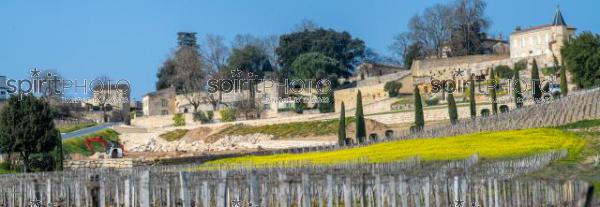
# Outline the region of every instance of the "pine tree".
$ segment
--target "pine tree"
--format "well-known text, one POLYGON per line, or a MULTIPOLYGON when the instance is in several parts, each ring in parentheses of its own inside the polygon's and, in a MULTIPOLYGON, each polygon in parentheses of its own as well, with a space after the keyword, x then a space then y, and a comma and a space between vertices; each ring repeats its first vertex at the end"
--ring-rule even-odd
POLYGON ((489 92, 491 97, 492 105, 492 112, 495 116, 497 114, 498 110, 497 96, 496 91, 497 85, 497 81, 495 77, 495 73, 492 67, 490 70, 489 90, 489 92))
POLYGON ((555 66, 560 68, 560 89, 561 97, 564 97, 568 95, 568 86, 566 73, 566 69, 564 66, 560 66, 555 56, 554 58, 555 66))
POLYGON ((456 123, 458 119, 458 115, 456 103, 454 98, 453 93, 449 93, 447 97, 448 108, 449 118, 452 124, 454 124, 456 123))
POLYGON ((471 75, 469 79, 469 92, 470 110, 470 114, 472 118, 475 118, 477 114, 476 109, 475 90, 475 85, 473 77, 473 75, 471 75))
POLYGON ((531 77, 533 86, 533 98, 536 103, 539 103, 541 100, 542 93, 540 85, 540 81, 539 71, 536 60, 534 59, 533 61, 531 73, 531 77))
POLYGON ((424 121, 423 108, 422 104, 421 97, 418 86, 415 85, 414 92, 414 98, 415 104, 414 102, 415 108, 415 127, 418 131, 419 130, 423 129, 424 125, 424 121))
POLYGON ((345 113, 345 107, 344 102, 341 103, 340 116, 339 122, 338 137, 338 143, 340 146, 344 146, 345 145, 346 133, 345 113))
POLYGON ((523 105, 523 100, 521 86, 519 72, 521 69, 518 63, 514 65, 513 82, 513 95, 515 104, 517 108, 521 108, 523 105))
POLYGON ((366 130, 364 116, 363 112, 362 97, 361 92, 362 91, 358 90, 357 97, 356 112, 355 116, 356 122, 356 136, 357 140, 359 143, 363 143, 365 141, 366 137, 366 130))

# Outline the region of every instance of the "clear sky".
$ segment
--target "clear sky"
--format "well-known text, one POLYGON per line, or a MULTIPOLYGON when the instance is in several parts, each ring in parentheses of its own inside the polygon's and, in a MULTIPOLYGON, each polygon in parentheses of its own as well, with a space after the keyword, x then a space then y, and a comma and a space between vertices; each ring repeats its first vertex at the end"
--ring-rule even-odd
MULTIPOLYGON (((118 79, 124 78, 131 81, 133 97, 138 100, 146 93, 154 90, 157 70, 176 45, 176 33, 180 31, 197 32, 200 39, 206 34, 220 34, 230 41, 237 34, 245 33, 260 36, 287 33, 303 19, 309 19, 324 27, 347 31, 365 41, 366 45, 385 55, 389 54, 387 48, 392 42, 393 35, 407 30, 407 23, 410 17, 427 7, 445 1, 427 0, 239 0, 180 0, 160 1, 124 0, 96 1, 67 0, 47 1, 30 1, 2 0, 0 4, 0 74, 13 79, 25 79, 32 68, 52 69, 60 72, 65 78, 83 80, 105 75, 118 79)), ((489 31, 493 34, 503 33, 505 37, 518 25, 525 27, 551 23, 557 5, 559 4, 567 23, 583 31, 600 32, 600 0, 489 0, 486 12, 493 24, 489 31)))

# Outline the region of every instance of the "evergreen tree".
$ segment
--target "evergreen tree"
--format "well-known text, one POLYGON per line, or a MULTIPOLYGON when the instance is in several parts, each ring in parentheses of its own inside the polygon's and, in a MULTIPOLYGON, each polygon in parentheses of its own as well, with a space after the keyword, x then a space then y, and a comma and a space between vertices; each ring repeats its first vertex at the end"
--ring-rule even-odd
POLYGON ((539 71, 536 60, 534 59, 532 64, 531 77, 532 81, 533 89, 532 93, 534 101, 537 103, 541 101, 542 91, 540 85, 540 81, 539 71))
POLYGON ((48 103, 42 99, 38 99, 32 95, 22 97, 18 96, 12 96, 5 107, 0 111, 0 151, 19 154, 23 162, 23 169, 27 172, 30 168, 38 168, 38 166, 31 166, 35 154, 35 158, 45 158, 40 161, 49 162, 46 158, 53 159, 47 156, 54 152, 59 155, 54 157, 54 165, 45 165, 40 167, 44 170, 50 170, 54 167, 58 167, 62 166, 62 145, 59 131, 55 127, 53 121, 55 114, 48 103))
POLYGON ((495 77, 495 73, 492 67, 490 70, 489 90, 489 92, 491 97, 492 105, 492 112, 495 116, 497 114, 498 110, 497 96, 496 91, 497 85, 497 81, 495 77))
POLYGON ((421 130, 424 126, 424 118, 422 102, 421 97, 418 86, 415 85, 414 92, 414 98, 415 104, 414 102, 415 108, 415 127, 417 130, 421 130))
POLYGON ((458 115, 456 103, 454 98, 453 93, 449 93, 447 97, 448 108, 449 118, 452 124, 454 124, 456 123, 458 119, 458 115))
POLYGON ((555 67, 559 67, 560 71, 560 89, 561 97, 564 97, 568 95, 568 85, 567 80, 566 71, 565 67, 561 66, 558 61, 556 57, 554 57, 554 61, 555 67))
POLYGON ((477 114, 476 108, 475 91, 475 83, 473 77, 473 75, 471 75, 469 79, 469 92, 470 110, 470 114, 472 118, 475 118, 477 114))
POLYGON ((355 113, 356 125, 356 136, 357 140, 359 143, 363 143, 365 141, 366 137, 366 130, 364 116, 363 112, 362 97, 361 92, 362 91, 358 90, 357 96, 356 115, 355 113))
POLYGON ((338 135, 338 144, 341 146, 345 145, 346 133, 345 114, 345 106, 343 101, 341 104, 339 124, 338 135))
POLYGON ((515 64, 514 66, 513 81, 513 95, 515 104, 517 108, 521 108, 523 105, 523 100, 520 80, 519 73, 519 72, 521 69, 519 64, 515 64))

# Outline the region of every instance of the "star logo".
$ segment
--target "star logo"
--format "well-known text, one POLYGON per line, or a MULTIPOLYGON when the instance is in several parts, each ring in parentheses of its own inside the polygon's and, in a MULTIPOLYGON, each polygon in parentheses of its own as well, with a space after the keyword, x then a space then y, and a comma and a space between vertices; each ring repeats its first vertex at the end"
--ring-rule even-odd
POLYGON ((464 76, 464 71, 459 68, 458 70, 455 70, 455 76, 462 76, 460 77, 464 76))
POLYGON ((40 76, 40 72, 41 71, 37 70, 37 68, 33 68, 35 69, 31 70, 31 77, 36 77, 36 78, 40 76))
POLYGON ((233 78, 240 78, 242 74, 242 71, 237 68, 233 70, 232 69, 231 74, 233 78))
POLYGON ((235 200, 235 199, 230 202, 232 202, 232 206, 235 207, 241 207, 242 201, 238 200, 235 200))
POLYGON ((464 200, 463 202, 459 197, 459 199, 455 201, 455 207, 463 207, 464 200))

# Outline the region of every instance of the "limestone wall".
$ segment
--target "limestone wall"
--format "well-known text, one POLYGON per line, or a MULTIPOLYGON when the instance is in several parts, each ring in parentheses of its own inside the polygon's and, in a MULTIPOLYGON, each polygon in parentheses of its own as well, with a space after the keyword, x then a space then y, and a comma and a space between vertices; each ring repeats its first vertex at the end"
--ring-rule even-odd
POLYGON ((379 76, 374 76, 368 77, 363 80, 357 81, 357 85, 358 87, 362 87, 371 85, 375 85, 388 82, 394 80, 398 80, 411 75, 411 71, 407 70, 403 71, 385 75, 379 76))
MULTIPOLYGON (((390 81, 395 80, 399 81, 402 85, 399 93, 412 93, 412 86, 413 84, 411 75, 407 72, 408 73, 398 73, 382 76, 378 79, 368 80, 372 82, 372 85, 366 84, 353 88, 338 90, 334 92, 335 104, 335 111, 340 111, 341 103, 344 102, 346 109, 351 109, 355 108, 356 104, 356 97, 358 90, 361 90, 363 106, 371 104, 377 102, 382 101, 388 98, 388 93, 384 91, 384 86, 386 82, 390 81)), ((389 105, 387 108, 383 108, 378 111, 384 111, 389 110, 389 105)))
POLYGON ((106 168, 129 168, 141 166, 145 166, 150 165, 154 163, 154 161, 143 160, 135 159, 128 159, 125 158, 121 159, 110 159, 88 160, 64 160, 64 167, 66 170, 83 169, 106 168))

